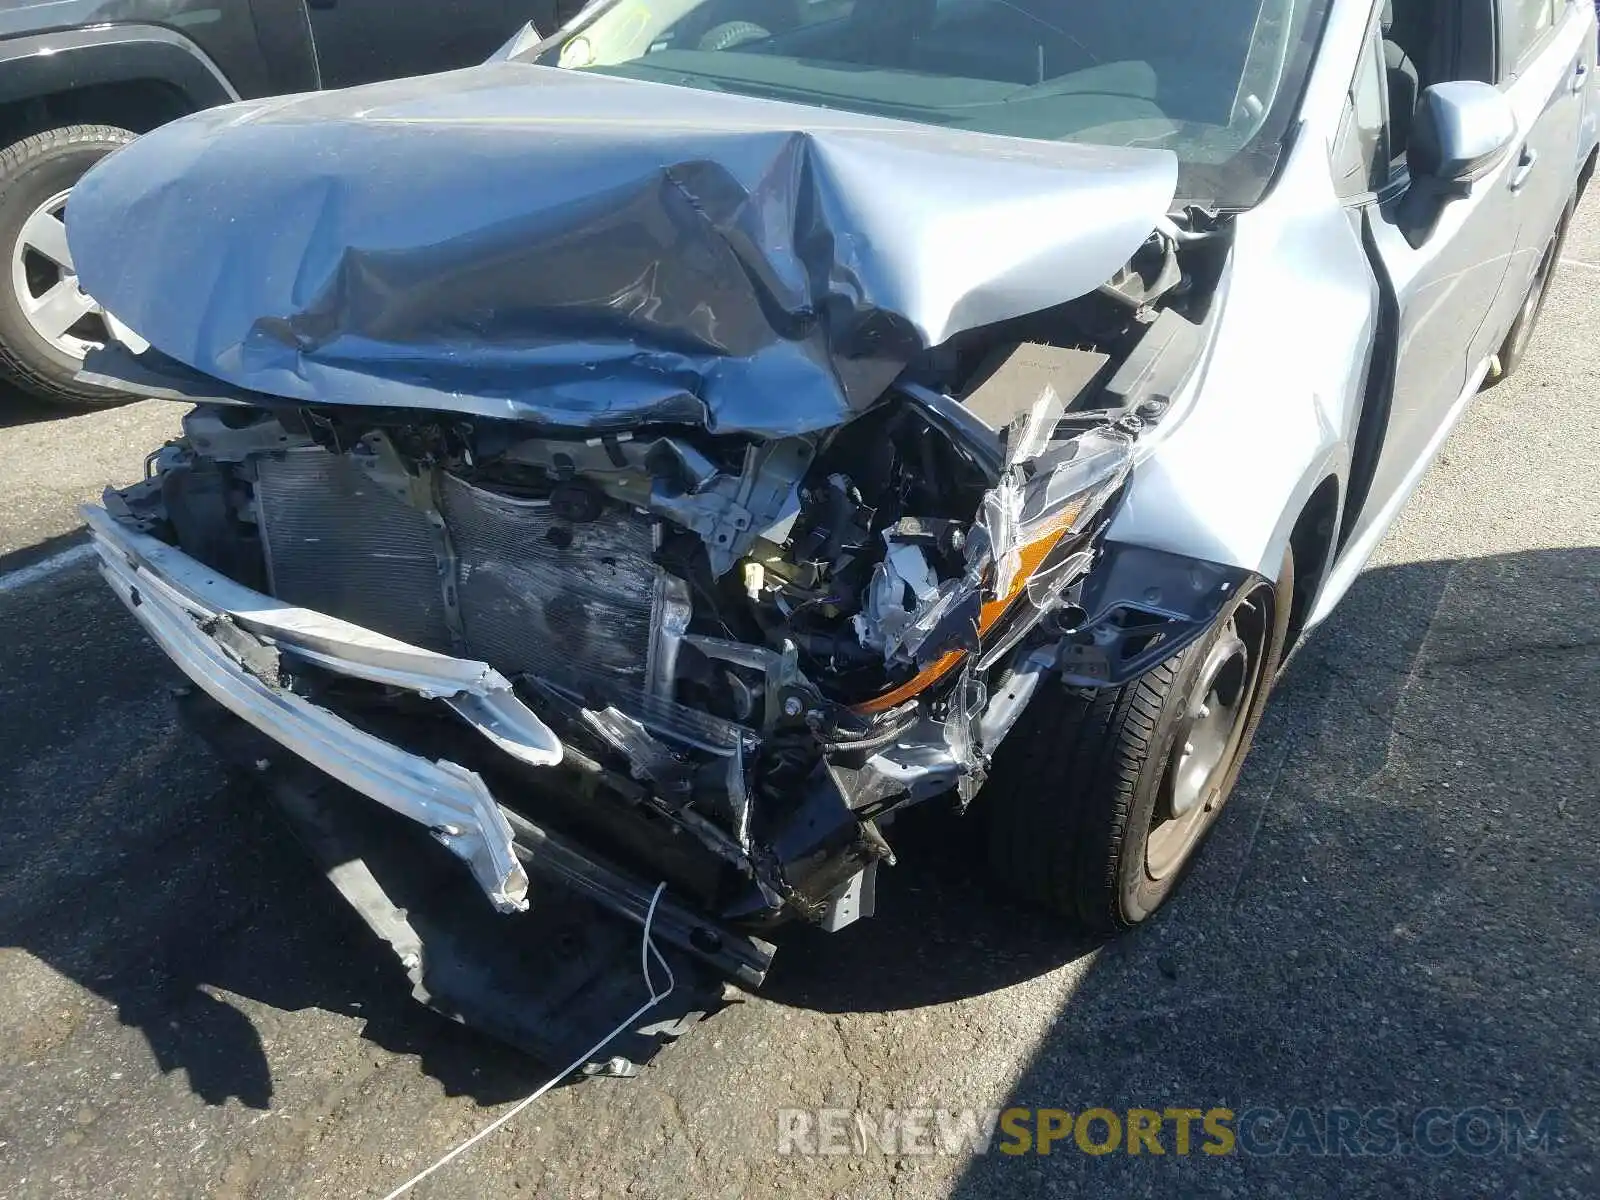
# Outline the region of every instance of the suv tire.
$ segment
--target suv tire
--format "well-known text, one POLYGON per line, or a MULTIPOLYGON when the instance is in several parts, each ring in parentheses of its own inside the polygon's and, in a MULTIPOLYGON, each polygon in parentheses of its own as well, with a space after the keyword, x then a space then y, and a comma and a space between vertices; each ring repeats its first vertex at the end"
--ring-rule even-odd
POLYGON ((86 345, 105 340, 107 326, 99 308, 79 292, 55 211, 65 195, 92 166, 136 136, 130 131, 107 125, 72 125, 35 134, 0 149, 0 378, 47 402, 73 408, 97 407, 127 401, 127 396, 77 383, 74 378, 81 364, 80 342, 86 345), (35 305, 56 286, 62 288, 63 309, 27 311, 24 304, 35 305), (52 338, 50 329, 80 309, 83 315, 52 338))

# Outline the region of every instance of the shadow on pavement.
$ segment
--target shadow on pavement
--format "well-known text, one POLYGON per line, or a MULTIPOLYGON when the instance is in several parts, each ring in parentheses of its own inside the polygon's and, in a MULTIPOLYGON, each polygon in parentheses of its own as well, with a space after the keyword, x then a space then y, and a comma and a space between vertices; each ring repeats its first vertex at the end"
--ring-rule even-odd
MULTIPOLYGON (((1011 1098, 1018 1106, 1088 1107, 1496 1104, 1573 1107, 1595 1092, 1600 1048, 1589 1012, 1600 980, 1592 939, 1600 904, 1589 849, 1600 837, 1593 736, 1600 719, 1600 549, 1372 569, 1290 666, 1229 814, 1175 906, 1145 931, 1101 949, 1085 981, 1034 1053, 1011 1098)), ((544 1078, 544 1067, 415 1006, 399 973, 258 800, 225 783, 216 762, 177 734, 161 691, 176 675, 90 578, 7 615, 19 649, 0 662, 0 706, 14 730, 0 745, 7 832, 0 842, 0 944, 19 947, 105 999, 206 1102, 270 1106, 274 1081, 252 1005, 359 1016, 370 1042, 419 1059, 420 1070, 487 1105, 524 1094, 544 1078)), ((879 917, 834 936, 798 929, 785 942, 765 995, 780 1003, 832 1012, 902 1009, 986 993, 1095 951, 1039 916, 987 898, 970 831, 930 811, 895 828, 902 865, 880 877, 879 917)), ((1127 1158, 977 1158, 957 1191, 964 1196, 1096 1193, 1130 1183, 1127 1158)), ((1166 1158, 1185 1194, 1224 1194, 1270 1163, 1166 1158)), ((1531 1187, 1551 1159, 1495 1160, 1531 1187)), ((1329 1159, 1319 1178, 1331 1190, 1351 1162, 1329 1159)))
POLYGON ((1198 1122, 1190 1155, 1177 1155, 1173 1123, 1164 1125, 1165 1157, 1084 1154, 1068 1135, 1049 1156, 976 1156, 953 1194, 961 1198, 1179 1193, 1186 1196, 1593 1195, 1600 1040, 1591 999, 1600 988, 1600 897, 1591 850, 1600 838, 1600 547, 1372 569, 1288 668, 1228 816, 1175 904, 1148 930, 1107 948, 1049 1029, 1002 1107, 1105 1109, 1230 1108, 1241 1121, 1241 1144, 1257 1154, 1204 1155, 1198 1122), (1504 1113, 1517 1108, 1529 1122, 1554 1109, 1558 1135, 1547 1150, 1514 1153, 1504 1113), (1341 1149, 1330 1107, 1367 1114, 1341 1149), (1394 1152, 1373 1158, 1350 1153, 1388 1142, 1377 1121, 1400 1131, 1394 1152), (1412 1138, 1417 1118, 1444 1109, 1420 1134, 1446 1153, 1425 1154, 1412 1138), (1457 1114, 1477 1107, 1480 1120, 1451 1151, 1457 1114), (1242 1117, 1263 1109, 1245 1134, 1242 1117))
POLYGON ((0 429, 29 424, 58 420, 81 414, 81 410, 75 410, 59 406, 52 406, 0 380, 0 429))
POLYGON ((981 838, 975 838, 976 811, 971 824, 937 801, 904 815, 885 831, 899 862, 879 871, 876 915, 833 935, 808 926, 787 931, 761 996, 786 1005, 832 1013, 893 1011, 944 1003, 982 994, 1044 974, 1092 951, 1098 943, 1068 929, 1050 917, 995 897, 987 885, 981 838))
POLYGON ((32 566, 86 541, 86 535, 81 529, 69 533, 47 537, 31 545, 6 553, 0 553, 0 576, 32 566))
POLYGON ((229 780, 220 764, 178 732, 168 691, 181 678, 86 567, 61 584, 3 598, 9 652, 0 659, 0 710, 9 733, 0 739, 0 799, 6 826, 0 841, 0 946, 16 946, 115 1006, 122 1024, 139 1028, 164 1072, 183 1071, 194 1094, 212 1105, 234 1098, 252 1108, 269 1108, 275 1088, 259 1021, 246 1014, 253 1005, 289 1012, 316 1009, 361 1020, 365 1038, 395 1053, 410 1054, 452 1094, 467 1093, 486 1104, 525 1094, 549 1074, 542 1066, 415 1004, 400 969, 314 868, 265 801, 229 780))

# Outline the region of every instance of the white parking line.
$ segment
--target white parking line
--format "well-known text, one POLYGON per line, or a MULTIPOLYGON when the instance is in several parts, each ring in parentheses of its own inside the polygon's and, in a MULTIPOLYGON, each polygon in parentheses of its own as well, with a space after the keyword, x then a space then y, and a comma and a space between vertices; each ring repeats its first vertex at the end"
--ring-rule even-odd
POLYGON ((69 547, 31 565, 0 575, 0 594, 16 591, 51 577, 91 557, 95 551, 89 542, 69 547))
POLYGON ((1600 272, 1600 264, 1592 263, 1579 259, 1564 257, 1560 259, 1561 265, 1571 267, 1600 272))

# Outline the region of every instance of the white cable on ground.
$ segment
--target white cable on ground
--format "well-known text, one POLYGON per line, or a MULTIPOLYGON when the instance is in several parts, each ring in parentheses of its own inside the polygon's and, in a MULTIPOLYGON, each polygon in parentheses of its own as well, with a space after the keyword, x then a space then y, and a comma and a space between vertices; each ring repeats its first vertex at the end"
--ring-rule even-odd
POLYGON ((579 1069, 616 1037, 625 1032, 651 1009, 669 996, 675 987, 675 978, 669 965, 650 937, 657 904, 667 884, 663 882, 657 886, 649 905, 643 927, 641 943, 641 970, 650 997, 643 1005, 569 1065, 484 1128, 452 1149, 432 1164, 389 1193, 383 1200, 394 1200, 513 1119, 560 1081, 579 1069), (667 975, 666 989, 658 993, 651 972, 649 959, 652 954, 667 975))

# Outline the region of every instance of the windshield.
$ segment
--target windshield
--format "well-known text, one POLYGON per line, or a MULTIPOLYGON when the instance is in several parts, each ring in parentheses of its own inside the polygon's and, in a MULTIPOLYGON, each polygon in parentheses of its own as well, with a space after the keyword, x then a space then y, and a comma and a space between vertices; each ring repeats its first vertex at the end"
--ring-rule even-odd
POLYGON ((1274 172, 1330 0, 867 0, 600 0, 553 39, 519 57, 544 64, 887 116, 940 126, 1030 138, 1170 149, 1180 160, 1179 199, 1212 207, 1246 207, 1258 201, 1274 172))

